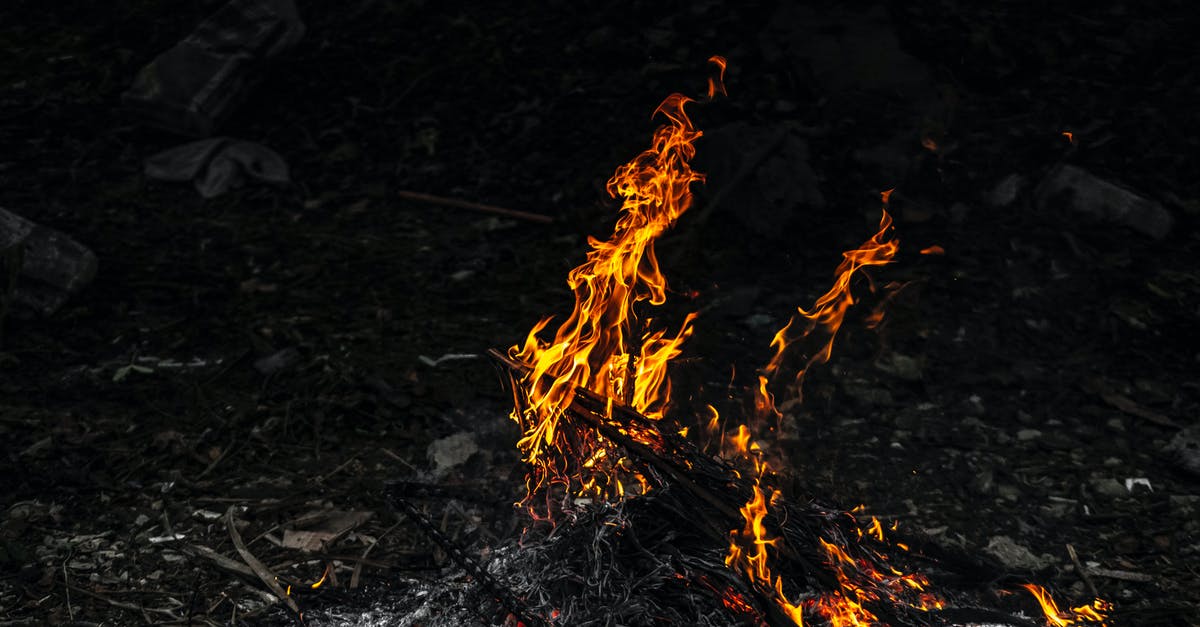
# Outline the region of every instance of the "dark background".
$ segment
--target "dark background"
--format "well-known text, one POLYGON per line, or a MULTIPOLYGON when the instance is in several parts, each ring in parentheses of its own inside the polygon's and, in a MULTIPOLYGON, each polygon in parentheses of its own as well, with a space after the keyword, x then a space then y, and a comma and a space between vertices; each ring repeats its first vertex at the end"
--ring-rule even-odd
MULTIPOLYGON (((188 33, 217 3, 6 2, 0 17, 0 205, 82 241, 101 259, 96 281, 52 318, 5 320, 0 356, 0 506, 0 621, 156 621, 189 614, 220 623, 256 596, 233 575, 181 547, 196 544, 233 556, 225 526, 204 517, 239 504, 247 539, 321 509, 373 511, 365 531, 377 536, 396 521, 377 494, 382 480, 416 476, 432 440, 463 430, 477 434, 489 472, 450 477, 462 495, 482 489, 492 533, 505 538, 522 471, 509 445, 517 434, 504 417, 509 398, 486 358, 427 366, 417 358, 509 347, 544 315, 569 312, 565 273, 582 260, 588 235, 607 236, 617 206, 602 190, 613 169, 648 146, 654 106, 671 91, 702 94, 712 53, 728 57, 727 98, 690 110, 703 131, 696 165, 711 177, 660 251, 674 294, 663 321, 703 311, 677 374, 682 408, 723 400, 769 358, 772 332, 826 289, 842 252, 871 236, 879 219, 879 192, 892 188, 901 257, 873 278, 907 283, 878 332, 852 316, 829 365, 815 369, 779 450, 803 492, 849 508, 858 503, 950 544, 981 551, 1003 535, 1033 552, 1037 579, 1074 601, 1090 597, 1064 550, 1126 577, 1092 577, 1101 595, 1123 607, 1122 624, 1187 624, 1195 619, 1200 493, 1194 469, 1163 448, 1198 418, 1200 277, 1197 273, 1197 22, 1188 3, 913 2, 890 6, 856 3, 833 12, 769 2, 526 3, 360 1, 299 5, 309 31, 299 46, 269 68, 253 96, 219 132, 268 145, 288 160, 295 185, 284 189, 251 186, 206 202, 189 187, 147 180, 142 160, 186 139, 146 128, 120 108, 120 96, 140 68, 188 33), (1061 163, 1070 163, 1164 205, 1177 222, 1161 241, 1037 198, 1035 187, 1061 163), (547 226, 400 200, 396 190, 413 190, 553 215, 547 226), (746 178, 737 168, 779 132, 794 140, 746 178), (301 357, 288 369, 264 377, 251 364, 288 347, 301 357), (1022 180, 1012 203, 995 203, 993 189, 1010 174, 1022 180), (1147 478, 1154 490, 1123 490, 1128 478, 1147 478), (149 541, 182 532, 186 543, 149 541), (917 254, 935 243, 946 255, 917 254)), ((381 540, 361 575, 366 583, 437 567, 441 559, 412 528, 381 540)), ((316 557, 258 542, 282 575, 310 583, 332 556, 362 552, 352 537, 316 557)), ((454 530, 468 527, 440 501, 428 506, 454 530)))

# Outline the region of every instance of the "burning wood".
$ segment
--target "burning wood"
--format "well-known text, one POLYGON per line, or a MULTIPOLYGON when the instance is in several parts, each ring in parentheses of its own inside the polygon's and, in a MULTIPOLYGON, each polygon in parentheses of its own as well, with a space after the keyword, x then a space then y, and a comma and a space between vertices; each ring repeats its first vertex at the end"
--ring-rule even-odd
MULTIPOLYGON (((1028 620, 984 608, 965 586, 1004 579, 993 567, 908 537, 874 517, 788 496, 747 424, 715 438, 720 455, 711 455, 666 415, 670 401, 669 365, 693 330, 693 313, 672 333, 639 316, 639 303, 662 305, 668 288, 655 256, 654 241, 692 205, 691 184, 705 179, 688 165, 700 134, 684 111, 690 99, 674 93, 656 109, 668 119, 654 134, 653 146, 616 171, 608 186, 611 194, 622 199, 622 212, 608 240, 591 239, 587 260, 568 275, 575 297, 574 309, 547 340, 540 335, 552 322, 547 317, 532 328, 522 345, 490 353, 508 375, 514 399, 513 418, 524 431, 519 446, 528 465, 524 508, 537 524, 527 531, 520 550, 508 553, 492 572, 457 556, 512 616, 547 624, 720 624, 865 626, 870 625, 1032 625, 1028 620), (654 601, 635 588, 655 589, 654 601)), ((856 302, 850 286, 861 269, 889 264, 897 252, 885 194, 879 231, 859 247, 845 252, 832 287, 808 311, 802 307, 771 343, 775 351, 754 389, 757 418, 780 417, 770 385, 787 367, 789 347, 819 330, 820 345, 782 390, 798 403, 804 374, 813 365, 827 361, 848 309, 856 302)), ((1063 612, 1041 587, 1024 584, 1043 608, 1046 624, 1061 626, 1103 622, 1107 607, 1102 601, 1063 612)), ((709 97, 725 91, 717 77, 709 83, 709 97)), ((713 409, 709 435, 719 434, 720 418, 713 409)), ((723 59, 712 60, 723 73, 723 59)))
MULTIPOLYGON (((561 429, 595 428, 625 455, 633 470, 648 478, 651 491, 638 498, 587 507, 579 501, 567 516, 560 512, 553 535, 583 533, 577 527, 595 524, 598 512, 611 511, 605 525, 617 525, 636 538, 639 526, 674 523, 687 530, 687 542, 674 538, 673 552, 695 553, 690 575, 677 571, 679 579, 709 581, 725 578, 725 588, 699 586, 741 621, 772 625, 803 625, 806 617, 834 626, 875 625, 953 625, 985 622, 1004 625, 1033 625, 1029 621, 977 607, 962 585, 1003 579, 994 568, 963 554, 956 554, 900 535, 894 526, 887 532, 879 519, 810 502, 792 502, 777 489, 760 483, 768 471, 759 461, 760 477, 740 472, 731 462, 707 455, 684 438, 657 430, 658 423, 625 407, 610 404, 590 391, 580 389, 560 420, 561 429), (632 514, 642 507, 658 512, 651 520, 632 514), (940 588, 934 589, 930 578, 916 569, 938 574, 940 588), (732 571, 742 574, 742 578, 729 580, 732 571), (726 545, 724 557, 716 555, 726 545)), ((1063 613, 1040 599, 1050 599, 1043 588, 1025 584, 1042 602, 1050 625, 1074 625, 1103 621, 1103 601, 1063 613)), ((508 371, 515 386, 527 377, 531 368, 492 350, 489 354, 508 371)), ((749 441, 744 429, 730 439, 749 441)))

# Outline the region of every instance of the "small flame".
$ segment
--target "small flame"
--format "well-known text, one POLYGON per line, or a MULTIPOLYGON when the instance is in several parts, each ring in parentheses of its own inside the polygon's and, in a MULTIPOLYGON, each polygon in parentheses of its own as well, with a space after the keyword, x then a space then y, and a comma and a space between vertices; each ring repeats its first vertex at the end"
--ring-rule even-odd
POLYGON ((921 143, 922 146, 929 151, 936 153, 938 149, 938 143, 932 138, 927 136, 922 138, 921 143))
POLYGON ((939 245, 933 245, 920 250, 920 254, 925 255, 945 255, 945 249, 939 245))
POLYGON ((1069 131, 1065 131, 1060 134, 1067 139, 1070 144, 1075 144, 1076 142, 1075 138, 1073 133, 1069 131))
POLYGON ((713 99, 716 94, 727 95, 724 83, 724 74, 727 66, 727 62, 725 58, 718 55, 713 55, 708 61, 719 69, 717 77, 709 77, 708 82, 707 95, 708 99, 713 99))
POLYGON ((325 582, 332 569, 332 564, 327 563, 322 575, 319 580, 310 585, 311 589, 317 589, 321 587, 325 582))
POLYGON ((1101 599, 1095 599, 1091 604, 1072 608, 1068 611, 1061 611, 1049 591, 1042 587, 1031 583, 1020 586, 1032 594, 1039 603, 1048 625, 1055 627, 1071 627, 1081 625, 1093 624, 1105 627, 1105 615, 1112 610, 1112 605, 1101 599))

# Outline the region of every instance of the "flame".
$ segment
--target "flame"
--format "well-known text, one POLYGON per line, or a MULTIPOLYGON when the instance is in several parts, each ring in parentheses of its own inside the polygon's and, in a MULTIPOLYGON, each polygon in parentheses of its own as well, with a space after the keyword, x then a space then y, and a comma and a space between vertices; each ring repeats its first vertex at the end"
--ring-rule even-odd
POLYGON ((726 61, 722 56, 714 55, 708 61, 718 68, 718 76, 708 78, 707 98, 710 99, 714 98, 716 94, 727 95, 724 83, 724 75, 727 65, 726 61))
POLYGON ((773 378, 781 368, 788 349, 798 339, 805 338, 819 328, 826 336, 823 346, 811 356, 795 376, 794 385, 796 397, 800 400, 804 375, 813 364, 826 362, 831 358, 833 344, 848 309, 856 302, 850 288, 853 277, 859 270, 871 266, 882 266, 891 262, 898 250, 898 240, 887 238, 892 227, 892 218, 885 208, 893 189, 880 193, 885 206, 882 213, 878 232, 860 246, 843 253, 843 260, 836 270, 834 283, 830 289, 818 299, 811 311, 797 307, 797 313, 774 336, 771 345, 775 350, 775 355, 764 369, 767 376, 773 378), (803 320, 804 327, 797 337, 791 337, 793 327, 799 324, 798 320, 803 320))
POLYGON ((754 402, 755 414, 760 417, 765 417, 772 416, 777 420, 782 418, 782 413, 777 409, 773 394, 767 389, 768 377, 759 374, 758 378, 759 386, 755 389, 753 398, 754 402))
POLYGON ((325 582, 332 569, 332 563, 327 563, 324 570, 322 575, 319 580, 310 585, 311 589, 317 589, 321 587, 325 582))
POLYGON ((1075 144, 1076 142, 1075 138, 1073 133, 1069 131, 1065 131, 1060 134, 1067 139, 1070 144, 1075 144))
POLYGON ((1038 602, 1046 619, 1047 625, 1054 627, 1070 627, 1078 625, 1093 624, 1105 627, 1105 615, 1112 610, 1112 605, 1101 599, 1095 599, 1091 604, 1072 608, 1068 611, 1063 611, 1059 609, 1051 594, 1044 588, 1035 584, 1028 583, 1020 586, 1030 592, 1038 602))
POLYGON ((919 251, 922 255, 945 255, 945 249, 939 245, 931 245, 931 246, 924 248, 919 251))
MULTIPOLYGON (((654 111, 668 122, 653 133, 652 147, 617 169, 606 185, 609 194, 622 200, 620 215, 608 240, 589 238, 590 249, 585 261, 568 274, 568 283, 575 295, 574 309, 547 340, 540 336, 552 320, 546 317, 532 328, 522 345, 511 347, 508 355, 531 366, 516 395, 513 418, 524 431, 518 445, 526 461, 533 466, 526 483, 530 495, 551 484, 565 485, 571 494, 620 499, 626 491, 619 473, 622 456, 615 451, 599 456, 598 451, 612 449, 612 444, 595 432, 563 433, 558 424, 580 387, 597 393, 611 403, 623 404, 652 419, 661 419, 671 397, 666 367, 692 332, 694 314, 688 316, 673 335, 663 330, 648 331, 652 319, 639 320, 634 306, 643 302, 657 306, 666 302, 667 282, 660 270, 654 243, 692 204, 691 184, 705 180, 688 165, 695 152, 694 143, 701 135, 684 110, 691 99, 672 93, 654 111), (593 461, 587 469, 578 468, 575 459, 593 461)), ((721 74, 709 81, 709 96, 723 92, 724 58, 712 57, 721 74)), ((644 479, 636 477, 638 485, 646 486, 644 479)))
MULTIPOLYGON (((887 564, 883 553, 871 553, 872 559, 852 556, 848 545, 843 538, 819 539, 827 565, 833 572, 839 586, 836 591, 793 602, 785 593, 783 577, 770 570, 771 551, 779 549, 781 538, 773 536, 764 524, 770 508, 781 496, 777 490, 762 487, 774 475, 747 428, 741 425, 729 439, 733 451, 752 464, 755 472, 751 497, 740 510, 744 526, 731 531, 725 565, 740 572, 753 584, 770 593, 776 605, 797 625, 802 625, 805 611, 821 616, 833 627, 854 627, 878 624, 879 619, 866 605, 883 600, 925 611, 945 607, 945 601, 927 590, 928 580, 921 574, 907 574, 887 564)), ((834 284, 809 311, 798 307, 797 314, 776 335, 772 343, 776 353, 759 378, 754 398, 757 416, 780 415, 768 386, 769 378, 779 373, 785 352, 792 343, 820 328, 826 336, 821 349, 808 360, 795 379, 797 397, 804 373, 813 363, 829 361, 834 341, 848 309, 856 302, 849 288, 855 273, 862 268, 890 264, 898 249, 898 242, 888 237, 893 223, 886 207, 893 190, 886 190, 880 194, 884 205, 878 231, 859 247, 843 253, 843 260, 836 270, 834 284), (806 325, 797 338, 789 334, 800 318, 806 325)), ((869 524, 855 529, 858 540, 868 537, 881 544, 885 542, 883 524, 873 516, 869 524)), ((878 325, 883 313, 877 309, 867 323, 872 326, 878 325)), ((897 547, 907 550, 906 546, 895 542, 897 547)))

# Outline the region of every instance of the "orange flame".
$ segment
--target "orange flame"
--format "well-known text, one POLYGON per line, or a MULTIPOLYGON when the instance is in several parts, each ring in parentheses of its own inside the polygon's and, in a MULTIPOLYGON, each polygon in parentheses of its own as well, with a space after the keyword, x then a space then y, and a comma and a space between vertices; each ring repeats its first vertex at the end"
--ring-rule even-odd
POLYGON ((727 65, 726 59, 717 55, 713 55, 708 61, 713 64, 718 68, 718 76, 708 78, 707 97, 710 99, 714 98, 716 94, 727 95, 724 84, 724 75, 727 65))
POLYGON ((1049 626, 1056 627, 1069 627, 1088 624, 1093 624, 1105 627, 1105 615, 1112 610, 1112 605, 1101 599, 1095 599, 1092 604, 1072 608, 1068 611, 1063 611, 1059 609, 1051 594, 1044 588, 1035 584, 1030 583, 1020 586, 1032 594, 1038 602, 1049 626))
MULTIPOLYGON (((850 288, 854 274, 865 267, 886 265, 892 261, 898 249, 898 241, 887 237, 892 226, 891 216, 883 209, 878 232, 859 247, 843 253, 843 260, 835 272, 836 277, 833 286, 817 300, 812 311, 797 307, 797 313, 775 336, 770 345, 777 351, 764 370, 768 376, 773 377, 781 367, 788 348, 798 339, 806 337, 819 328, 825 332, 826 339, 822 348, 812 355, 796 375, 794 384, 796 397, 800 398, 804 375, 813 364, 826 362, 831 358, 833 344, 848 309, 856 302, 850 288), (806 321, 806 326, 797 337, 789 337, 792 327, 797 324, 798 318, 806 321)), ((885 205, 889 199, 892 189, 881 193, 885 205)))
MULTIPOLYGON (((597 455, 613 446, 597 433, 561 433, 557 424, 581 387, 614 402, 627 405, 651 419, 661 419, 670 398, 667 367, 691 332, 694 314, 687 317, 675 334, 647 330, 651 319, 639 320, 634 310, 636 303, 664 304, 668 286, 659 266, 653 243, 692 205, 691 184, 705 179, 688 165, 695 152, 694 143, 701 135, 684 111, 691 99, 672 93, 654 110, 668 121, 653 134, 652 147, 617 169, 606 185, 610 195, 622 199, 621 213, 608 240, 589 239, 590 250, 585 261, 568 274, 568 283, 575 295, 574 310, 547 341, 538 335, 550 324, 550 318, 543 319, 529 332, 523 345, 511 347, 508 355, 531 366, 520 387, 512 417, 524 429, 519 445, 526 461, 534 467, 526 481, 530 495, 548 484, 564 484, 573 495, 588 492, 603 498, 623 496, 625 489, 616 471, 622 458, 619 454, 597 455), (574 460, 591 460, 585 476, 574 460)), ((709 95, 725 91, 719 78, 709 80, 709 95)), ((715 56, 712 60, 723 75, 725 60, 715 56)))
POLYGON ((939 245, 932 245, 920 250, 920 254, 925 255, 945 255, 945 249, 939 245))

